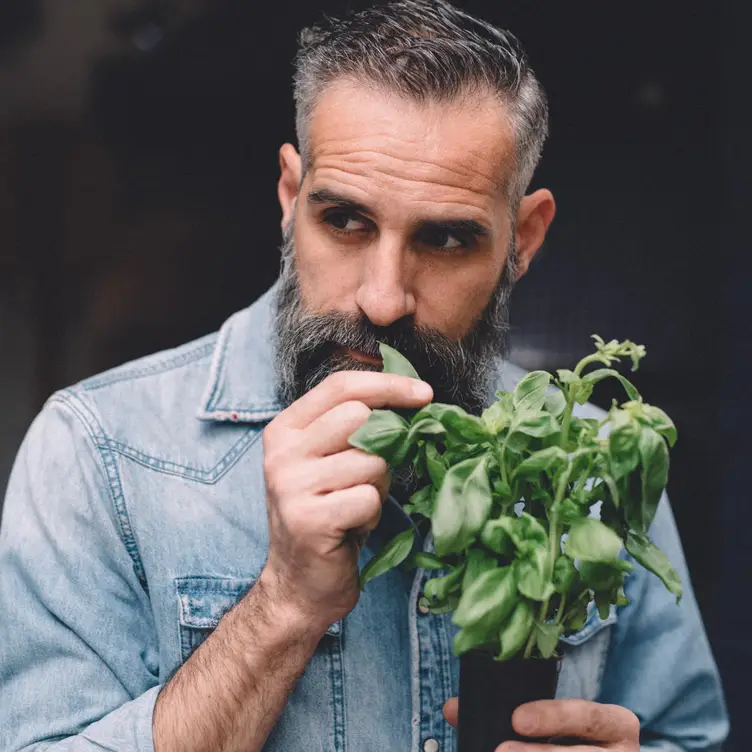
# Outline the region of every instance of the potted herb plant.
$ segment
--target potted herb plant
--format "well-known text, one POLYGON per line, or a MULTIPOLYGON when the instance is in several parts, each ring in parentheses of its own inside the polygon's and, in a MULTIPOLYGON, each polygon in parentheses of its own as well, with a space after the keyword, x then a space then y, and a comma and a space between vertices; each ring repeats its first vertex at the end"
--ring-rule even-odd
MULTIPOLYGON (((650 540, 647 534, 668 479, 669 449, 676 440, 676 428, 665 412, 644 402, 634 385, 611 366, 622 357, 630 358, 635 371, 646 349, 629 341, 606 341, 594 334, 595 350, 570 370, 558 370, 555 375, 539 370, 527 374, 511 392, 496 392, 497 400, 478 417, 453 405, 434 403, 410 414, 375 409, 368 420, 350 439, 351 445, 383 457, 393 469, 412 465, 422 484, 403 508, 414 524, 385 545, 361 571, 361 585, 403 563, 437 572, 425 585, 424 596, 433 614, 453 612, 452 619, 459 628, 452 647, 460 659, 460 708, 458 749, 462 752, 490 752, 502 741, 518 738, 511 728, 511 713, 520 703, 554 697, 560 661, 557 651, 559 639, 583 628, 591 602, 604 619, 613 606, 627 605, 623 585, 632 567, 623 552, 656 575, 679 601, 683 588, 667 557, 650 540), (597 383, 610 377, 620 381, 627 400, 614 404, 602 420, 574 416, 574 405, 586 403, 597 383), (414 550, 421 534, 431 532, 433 551, 414 550)), ((398 351, 381 344, 384 371, 419 378, 413 367, 398 351)))

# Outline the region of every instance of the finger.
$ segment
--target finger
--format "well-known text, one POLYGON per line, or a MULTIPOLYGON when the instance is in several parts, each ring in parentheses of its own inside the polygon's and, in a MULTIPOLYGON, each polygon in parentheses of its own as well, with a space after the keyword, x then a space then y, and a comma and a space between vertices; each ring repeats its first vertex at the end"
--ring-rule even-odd
POLYGON ((348 441, 349 437, 367 421, 372 411, 365 403, 352 400, 340 404, 325 413, 312 422, 303 432, 302 447, 304 451, 312 456, 324 456, 340 452, 350 448, 348 441))
POLYGON ((570 700, 543 700, 525 704, 515 710, 512 717, 513 725, 516 731, 523 736, 536 737, 570 736, 580 738, 584 740, 608 743, 637 739, 639 735, 639 722, 634 714, 625 708, 615 705, 610 705, 576 699, 570 700))
POLYGON ((374 485, 381 493, 385 484, 388 491, 388 465, 383 458, 353 448, 346 451, 324 457, 307 464, 308 471, 313 476, 309 478, 310 486, 316 493, 329 493, 364 484, 374 485))
POLYGON ((326 497, 326 503, 321 506, 322 521, 326 526, 343 534, 352 529, 369 532, 377 526, 381 515, 382 507, 382 500, 379 492, 373 485, 363 484, 331 493, 326 497))
POLYGON ((433 398, 433 392, 430 386, 424 382, 405 376, 366 371, 341 371, 327 377, 324 381, 305 394, 279 415, 276 419, 282 425, 293 428, 306 428, 316 419, 337 405, 347 401, 356 400, 364 403, 369 407, 418 407, 426 404, 433 398))
POLYGON ((456 729, 458 721, 458 698, 455 697, 448 700, 443 707, 443 714, 448 723, 456 729))

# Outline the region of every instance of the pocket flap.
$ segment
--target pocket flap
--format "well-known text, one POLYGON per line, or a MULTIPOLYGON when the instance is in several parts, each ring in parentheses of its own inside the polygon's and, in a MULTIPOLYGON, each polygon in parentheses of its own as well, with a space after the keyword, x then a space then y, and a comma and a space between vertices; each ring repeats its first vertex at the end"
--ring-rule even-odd
POLYGON ((606 619, 601 619, 594 601, 591 601, 588 605, 588 615, 585 624, 581 630, 569 636, 560 638, 560 641, 573 646, 579 645, 587 641, 592 637, 603 629, 614 624, 617 620, 617 610, 615 606, 611 605, 609 614, 606 619))
MULTIPOLYGON (((183 577, 175 580, 179 603, 179 618, 181 626, 190 628, 211 630, 217 627, 220 620, 251 588, 255 582, 255 578, 232 578, 204 576, 183 577)), ((331 636, 339 636, 342 631, 342 620, 333 623, 326 632, 331 636)))

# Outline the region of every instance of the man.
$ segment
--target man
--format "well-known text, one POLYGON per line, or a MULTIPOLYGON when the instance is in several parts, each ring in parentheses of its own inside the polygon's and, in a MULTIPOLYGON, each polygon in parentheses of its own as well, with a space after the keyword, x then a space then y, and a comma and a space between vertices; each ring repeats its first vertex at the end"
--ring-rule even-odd
MULTIPOLYGON (((28 433, 11 476, 0 543, 0 748, 7 750, 247 751, 254 750, 452 750, 459 668, 451 653, 452 620, 423 614, 419 599, 426 573, 389 572, 359 594, 356 571, 393 532, 408 523, 399 506, 412 481, 390 478, 383 460, 349 447, 347 439, 376 407, 419 407, 436 398, 479 411, 499 386, 509 388, 520 373, 499 363, 507 350, 506 302, 514 280, 526 271, 554 216, 554 199, 546 189, 525 195, 547 131, 545 98, 515 38, 441 2, 408 1, 359 13, 303 33, 295 80, 299 148, 282 146, 279 188, 284 238, 282 276, 268 294, 230 319, 215 336, 125 366, 53 395, 28 433), (379 373, 378 339, 404 351, 427 383, 379 373)), ((626 587, 631 604, 603 621, 593 611, 583 631, 566 640, 557 700, 524 706, 514 718, 519 732, 531 737, 580 737, 595 750, 715 750, 728 732, 720 683, 691 590, 670 509, 664 500, 651 533, 682 575, 686 595, 678 607, 656 578, 639 569, 626 587)), ((502 746, 534 752, 564 748, 552 745, 502 746)))

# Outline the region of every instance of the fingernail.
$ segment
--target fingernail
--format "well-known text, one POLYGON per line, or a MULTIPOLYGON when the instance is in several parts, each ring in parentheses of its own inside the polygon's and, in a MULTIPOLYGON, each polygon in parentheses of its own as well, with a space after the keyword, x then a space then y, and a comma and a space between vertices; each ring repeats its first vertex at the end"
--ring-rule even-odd
POLYGON ((412 386, 412 393, 415 398, 423 400, 430 399, 433 395, 432 388, 426 382, 415 380, 415 382, 412 386))

